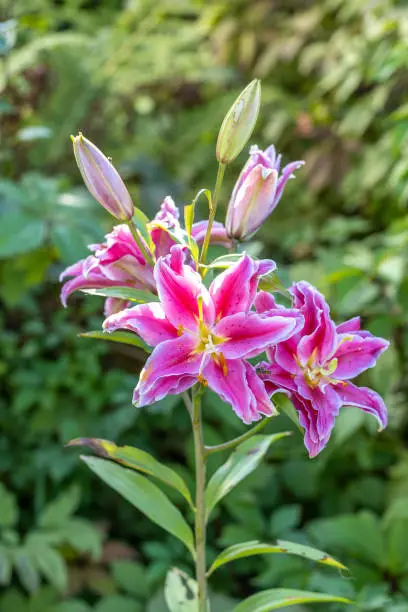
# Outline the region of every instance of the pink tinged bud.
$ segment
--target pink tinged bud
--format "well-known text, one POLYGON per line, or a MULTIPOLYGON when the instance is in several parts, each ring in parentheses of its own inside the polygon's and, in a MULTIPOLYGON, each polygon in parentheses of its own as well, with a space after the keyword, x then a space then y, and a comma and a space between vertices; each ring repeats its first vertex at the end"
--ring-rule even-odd
POLYGON ((260 80, 255 79, 242 91, 231 107, 224 119, 219 132, 216 149, 216 156, 218 161, 223 164, 231 163, 239 154, 243 149, 248 141, 253 131, 258 115, 260 106, 261 90, 260 80))
POLYGON ((232 198, 230 202, 227 214, 226 224, 227 234, 232 238, 243 240, 253 234, 260 226, 269 215, 271 211, 271 204, 274 200, 278 181, 278 174, 276 170, 266 168, 259 164, 251 170, 240 187, 232 198))
POLYGON ((273 211, 281 198, 286 184, 289 179, 294 178, 293 172, 305 163, 301 161, 296 161, 289 164, 280 171, 281 155, 277 155, 273 144, 262 152, 256 145, 251 147, 249 159, 243 169, 234 188, 228 208, 226 220, 226 228, 228 237, 239 240, 244 240, 254 234, 273 211))
POLYGON ((87 188, 93 197, 113 216, 117 219, 123 221, 128 221, 132 218, 134 211, 134 207, 129 193, 118 172, 111 163, 97 147, 80 133, 77 137, 72 137, 74 152, 77 164, 87 188))

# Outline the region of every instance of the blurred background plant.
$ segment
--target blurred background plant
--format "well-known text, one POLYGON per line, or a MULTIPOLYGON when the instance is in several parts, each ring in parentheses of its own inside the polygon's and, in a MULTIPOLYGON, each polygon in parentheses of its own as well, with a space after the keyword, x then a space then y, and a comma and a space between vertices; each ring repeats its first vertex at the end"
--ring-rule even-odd
MULTIPOLYGON (((295 558, 246 558, 216 575, 213 612, 225 612, 255 587, 281 586, 335 592, 355 598, 359 610, 397 612, 408 611, 408 452, 404 446, 407 432, 408 283, 406 273, 408 245, 408 9, 404 0, 205 0, 105 0, 15 0, 0 7, 1 172, 0 187, 0 376, 2 391, 0 402, 0 610, 6 612, 164 612, 161 590, 166 571, 173 563, 189 572, 189 562, 183 550, 83 469, 74 452, 62 446, 76 436, 108 437, 120 443, 134 443, 171 463, 186 478, 193 459, 187 414, 172 399, 140 412, 130 407, 131 390, 142 360, 138 349, 77 338, 82 331, 100 328, 103 300, 75 297, 68 312, 59 305, 57 274, 86 253, 86 244, 99 241, 110 228, 110 218, 87 196, 74 162, 69 135, 81 130, 115 160, 137 204, 150 216, 169 192, 179 205, 190 202, 199 187, 211 187, 216 169, 215 140, 223 115, 244 84, 255 77, 263 79, 263 105, 255 141, 262 148, 273 142, 287 160, 304 158, 307 163, 249 250, 276 258, 283 282, 306 278, 327 294, 338 321, 362 313, 365 327, 392 340, 392 347, 365 379, 385 397, 390 411, 390 427, 379 436, 372 435, 375 425, 358 410, 344 409, 329 449, 311 462, 296 435, 271 451, 269 463, 226 498, 210 531, 210 553, 238 539, 290 537, 328 550, 350 566, 351 576, 337 575, 295 558)), ((206 435, 210 445, 243 430, 237 419, 210 394, 206 406, 206 435)), ((242 154, 227 173, 221 204, 225 209, 232 186, 246 155, 242 154)), ((291 426, 283 416, 272 426, 279 431, 291 426)))

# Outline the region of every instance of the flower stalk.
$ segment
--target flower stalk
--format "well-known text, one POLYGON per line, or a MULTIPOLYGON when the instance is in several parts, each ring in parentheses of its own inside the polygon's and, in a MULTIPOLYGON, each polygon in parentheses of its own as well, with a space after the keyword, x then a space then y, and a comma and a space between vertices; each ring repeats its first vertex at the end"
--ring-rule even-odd
POLYGON ((146 247, 142 237, 141 236, 132 219, 127 222, 130 231, 135 241, 143 256, 149 265, 154 266, 154 262, 152 256, 150 252, 146 247))
POLYGON ((263 429, 271 420, 274 417, 267 417, 259 421, 255 426, 248 430, 243 434, 231 440, 221 444, 212 446, 205 446, 205 456, 207 456, 214 453, 233 449, 237 446, 253 436, 263 429))
POLYGON ((213 194, 211 200, 209 218, 206 233, 202 247, 200 262, 201 264, 205 264, 207 253, 211 238, 211 233, 213 224, 215 219, 219 194, 222 184, 226 167, 225 164, 220 163, 218 167, 217 177, 213 194))
POLYGON ((202 428, 201 405, 201 399, 202 393, 198 384, 193 390, 193 409, 192 420, 194 440, 195 456, 196 488, 196 504, 195 527, 196 553, 196 578, 198 586, 198 612, 208 612, 207 597, 206 554, 206 519, 205 496, 206 472, 206 459, 202 428))

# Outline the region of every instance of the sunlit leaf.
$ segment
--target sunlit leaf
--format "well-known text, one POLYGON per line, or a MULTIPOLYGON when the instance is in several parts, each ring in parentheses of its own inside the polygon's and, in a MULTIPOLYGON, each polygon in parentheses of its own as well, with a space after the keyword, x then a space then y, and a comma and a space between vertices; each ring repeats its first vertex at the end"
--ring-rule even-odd
POLYGON ((353 603, 345 598, 337 596, 291 589, 281 589, 277 588, 261 592, 248 598, 236 607, 233 612, 266 612, 287 607, 298 604, 307 603, 319 603, 336 602, 348 604, 353 603))
POLYGON ((215 473, 209 481, 206 492, 206 500, 207 518, 218 502, 226 495, 240 482, 247 476, 256 469, 269 448, 271 444, 290 434, 286 432, 270 435, 255 435, 238 446, 229 458, 215 473))
POLYGON ((78 335, 81 337, 114 342, 124 344, 135 346, 141 348, 146 352, 150 353, 152 349, 138 336, 134 333, 130 332, 122 331, 105 332, 101 330, 99 331, 93 331, 85 332, 78 335))
POLYGON ((89 447, 98 455, 102 457, 111 459, 127 467, 144 473, 154 477, 175 489, 186 499, 192 508, 194 507, 190 492, 184 481, 175 471, 158 461, 150 454, 140 449, 129 446, 119 446, 108 440, 92 438, 78 438, 69 442, 67 446, 85 446, 89 447))
POLYGON ((170 611, 171 612, 198 612, 197 596, 198 592, 197 582, 179 569, 173 568, 167 574, 165 585, 165 599, 170 611))
POLYGON ((87 294, 92 295, 117 298, 133 302, 142 303, 154 302, 159 300, 158 296, 150 292, 136 289, 124 286, 125 287, 112 287, 85 289, 81 289, 81 291, 87 294))
POLYGON ((194 556, 194 542, 193 533, 180 512, 169 500, 167 496, 155 485, 145 477, 129 469, 103 459, 83 455, 83 460, 99 477, 155 523, 182 541, 194 556))
POLYGON ((271 554, 290 554, 298 556, 341 569, 346 569, 344 565, 337 561, 332 557, 321 551, 313 548, 292 542, 282 540, 278 540, 275 544, 267 544, 255 540, 234 545, 221 552, 212 565, 209 571, 209 575, 223 565, 232 561, 239 559, 256 555, 271 554))

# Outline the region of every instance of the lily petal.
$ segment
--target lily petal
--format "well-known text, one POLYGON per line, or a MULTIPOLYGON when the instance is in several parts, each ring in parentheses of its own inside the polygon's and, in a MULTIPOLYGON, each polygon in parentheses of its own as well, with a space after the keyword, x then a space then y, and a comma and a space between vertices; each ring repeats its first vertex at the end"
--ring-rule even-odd
POLYGON ((162 398, 168 391, 162 395, 163 389, 168 389, 166 382, 167 377, 172 377, 171 388, 173 388, 175 377, 190 377, 196 380, 200 369, 201 359, 201 355, 195 352, 195 339, 184 333, 181 337, 164 341, 157 345, 148 359, 140 375, 139 381, 135 391, 136 404, 138 402, 138 398, 146 404, 155 402, 162 398), (149 401, 145 400, 149 397, 149 401))
POLYGON ((203 371, 203 375, 208 382, 210 388, 220 396, 222 400, 231 405, 234 411, 244 423, 248 424, 261 418, 260 413, 254 410, 254 395, 249 388, 247 381, 245 364, 243 360, 226 360, 224 367, 219 366, 212 358, 208 362, 203 371))
POLYGON ((384 429, 387 425, 388 419, 386 406, 381 396, 371 389, 364 387, 358 387, 351 383, 336 385, 336 391, 343 404, 349 406, 355 406, 376 417, 381 429, 384 429))
MULTIPOLYGON (((214 221, 212 225, 211 232, 211 237, 210 244, 217 244, 229 248, 232 244, 231 240, 228 238, 225 226, 221 222, 214 221)), ((208 221, 205 220, 194 223, 192 227, 192 236, 199 246, 203 243, 206 233, 208 225, 208 221)))
POLYGON ((162 342, 178 337, 177 330, 167 319, 162 306, 158 303, 146 303, 137 305, 110 316, 104 321, 103 326, 104 330, 111 332, 118 329, 126 329, 137 334, 148 344, 153 347, 162 342))
POLYGON ((154 385, 146 389, 142 388, 136 387, 133 394, 133 404, 138 407, 141 407, 152 404, 162 399, 168 395, 178 395, 192 387, 197 381, 196 376, 177 376, 168 376, 157 380, 154 385))
POLYGON ((225 317, 215 326, 215 334, 228 339, 218 346, 226 358, 232 359, 241 358, 249 356, 255 356, 263 352, 268 346, 276 344, 289 338, 298 327, 298 320, 301 315, 296 318, 292 317, 260 315, 253 313, 246 314, 241 312, 230 316, 225 317))
POLYGON ((361 320, 360 316, 356 316, 342 323, 337 326, 337 333, 342 333, 359 332, 361 327, 361 320))
POLYGON ((378 358, 389 346, 389 342, 383 339, 372 336, 362 337, 359 335, 350 336, 346 334, 339 334, 339 345, 333 356, 338 362, 334 375, 334 378, 341 380, 353 378, 357 376, 366 369, 374 367, 378 358))
POLYGON ((201 281, 201 276, 189 266, 184 264, 185 256, 183 249, 180 245, 174 245, 168 257, 160 258, 155 267, 154 272, 158 293, 166 315, 170 322, 177 328, 181 327, 193 331, 197 329, 200 315, 199 308, 199 301, 202 301, 203 320, 208 325, 212 325, 215 317, 213 304, 210 295, 201 281))
POLYGON ((249 312, 255 298, 260 277, 272 271, 276 268, 276 264, 271 260, 254 261, 248 255, 243 254, 242 258, 235 264, 219 275, 212 283, 210 287, 210 294, 213 300, 216 312, 217 320, 227 316, 235 314, 239 312, 249 312))

